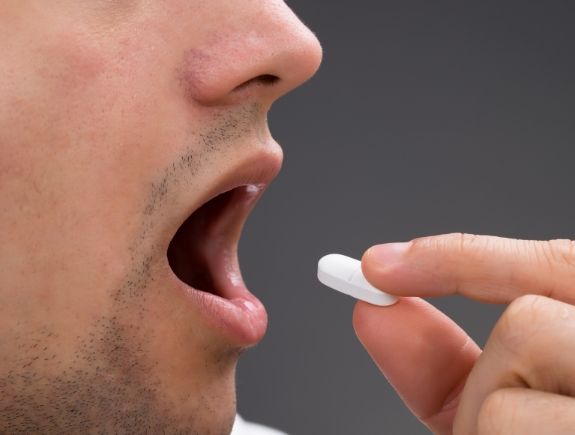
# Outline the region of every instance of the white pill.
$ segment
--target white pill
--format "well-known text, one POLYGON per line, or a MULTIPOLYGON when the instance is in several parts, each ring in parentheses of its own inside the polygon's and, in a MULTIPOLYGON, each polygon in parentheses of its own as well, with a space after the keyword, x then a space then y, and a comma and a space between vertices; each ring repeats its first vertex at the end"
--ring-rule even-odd
POLYGON ((394 296, 387 294, 373 287, 365 278, 362 272, 360 261, 340 254, 331 254, 325 256, 319 260, 318 267, 318 278, 321 283, 333 289, 353 297, 364 301, 374 305, 385 306, 391 305, 397 302, 398 298, 394 296))

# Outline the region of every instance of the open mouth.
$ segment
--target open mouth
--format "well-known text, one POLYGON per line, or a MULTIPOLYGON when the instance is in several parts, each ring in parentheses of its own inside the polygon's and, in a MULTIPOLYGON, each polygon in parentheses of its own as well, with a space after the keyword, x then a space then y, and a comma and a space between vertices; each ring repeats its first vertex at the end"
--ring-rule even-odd
POLYGON ((178 229, 167 250, 168 262, 183 291, 201 313, 203 318, 230 341, 242 347, 253 346, 263 338, 267 327, 267 313, 262 303, 246 288, 241 275, 237 254, 237 249, 241 231, 249 213, 263 192, 265 185, 243 185, 216 196, 194 211, 178 229))
MULTIPOLYGON (((249 347, 258 343, 263 337, 267 328, 267 314, 262 302, 246 288, 240 270, 237 252, 242 230, 249 214, 267 187, 279 172, 282 161, 281 149, 274 146, 275 142, 271 142, 268 149, 250 154, 218 177, 217 182, 205 188, 206 196, 203 203, 194 202, 194 209, 181 210, 179 226, 175 232, 167 248, 165 266, 170 269, 167 283, 177 291, 192 311, 194 323, 199 329, 234 347, 249 347)), ((192 196, 192 190, 187 192, 192 196)))
POLYGON ((213 198, 193 212, 178 229, 168 248, 167 255, 170 266, 177 277, 191 288, 230 300, 240 296, 245 291, 237 257, 237 249, 242 228, 250 212, 263 190, 263 186, 248 185, 237 187, 213 198))

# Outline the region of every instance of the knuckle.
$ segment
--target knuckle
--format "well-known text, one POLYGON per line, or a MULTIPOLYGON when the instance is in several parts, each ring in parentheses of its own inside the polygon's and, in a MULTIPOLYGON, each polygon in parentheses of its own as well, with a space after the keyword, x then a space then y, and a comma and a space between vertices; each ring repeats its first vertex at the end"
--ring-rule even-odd
POLYGON ((527 351, 526 344, 532 343, 532 340, 537 332, 546 324, 549 317, 549 299, 545 297, 536 295, 525 295, 519 297, 512 302, 502 315, 494 330, 494 336, 499 343, 508 351, 515 353, 527 351))
POLYGON ((575 241, 570 240, 566 239, 556 239, 545 243, 544 246, 548 257, 553 263, 557 263, 565 265, 571 268, 575 268, 575 241))
POLYGON ((452 236, 457 244, 458 249, 461 253, 465 253, 474 252, 477 250, 482 248, 484 244, 482 238, 476 235, 467 233, 456 233, 452 235, 452 236))
POLYGON ((465 252, 474 251, 482 246, 481 237, 473 234, 463 233, 452 233, 442 235, 419 238, 412 241, 414 249, 423 250, 431 250, 445 253, 454 251, 459 254, 465 252))
POLYGON ((516 417, 517 408, 511 402, 508 392, 499 390, 488 395, 483 402, 479 410, 477 424, 478 433, 482 435, 502 435, 511 433, 516 417))

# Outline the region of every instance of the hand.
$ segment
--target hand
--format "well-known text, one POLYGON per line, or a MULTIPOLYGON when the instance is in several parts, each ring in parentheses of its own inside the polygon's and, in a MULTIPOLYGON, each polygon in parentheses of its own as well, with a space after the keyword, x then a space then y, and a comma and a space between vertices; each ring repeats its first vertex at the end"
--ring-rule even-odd
POLYGON ((410 243, 379 245, 368 250, 362 260, 363 273, 373 285, 386 292, 405 297, 393 307, 377 307, 359 301, 354 312, 354 327, 360 340, 375 362, 414 414, 436 434, 544 435, 575 434, 575 305, 575 242, 563 240, 545 242, 525 241, 461 234, 452 234, 414 240, 410 243), (461 328, 435 308, 417 297, 443 296, 459 294, 479 301, 510 304, 494 328, 483 352, 461 328))

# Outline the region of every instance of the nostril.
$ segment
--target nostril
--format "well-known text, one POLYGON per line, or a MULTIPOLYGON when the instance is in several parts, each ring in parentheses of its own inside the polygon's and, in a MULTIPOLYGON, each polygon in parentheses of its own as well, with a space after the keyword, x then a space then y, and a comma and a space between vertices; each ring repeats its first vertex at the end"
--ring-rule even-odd
POLYGON ((254 80, 261 82, 263 84, 268 85, 272 85, 276 83, 280 80, 280 78, 274 75, 268 74, 264 75, 260 75, 260 76, 255 78, 254 80))
POLYGON ((235 90, 239 90, 243 89, 252 85, 257 85, 270 86, 274 85, 280 81, 280 78, 274 75, 268 74, 264 74, 251 79, 243 83, 235 88, 235 90))

